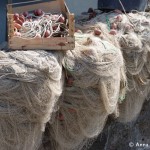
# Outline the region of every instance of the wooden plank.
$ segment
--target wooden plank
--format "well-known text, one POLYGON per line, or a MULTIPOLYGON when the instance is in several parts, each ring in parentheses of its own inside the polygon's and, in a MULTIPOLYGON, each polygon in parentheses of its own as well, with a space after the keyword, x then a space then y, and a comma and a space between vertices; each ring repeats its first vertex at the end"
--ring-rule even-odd
POLYGON ((59 3, 61 10, 61 12, 65 14, 66 12, 65 3, 64 5, 64 0, 57 0, 59 3))
POLYGON ((30 44, 38 44, 36 45, 43 44, 48 44, 52 43, 56 44, 63 43, 67 43, 74 42, 75 39, 72 37, 58 37, 44 38, 39 38, 29 39, 25 39, 17 37, 11 37, 10 42, 13 43, 20 43, 25 45, 30 44))
POLYGON ((75 32, 75 23, 74 14, 69 14, 69 36, 73 37, 75 32))
POLYGON ((13 15, 11 14, 7 14, 8 26, 8 34, 9 38, 13 37, 14 33, 14 28, 13 19, 13 15))
POLYGON ((11 4, 8 4, 7 7, 7 11, 10 15, 11 14, 13 13, 13 9, 11 4))
POLYGON ((62 49, 66 50, 67 48, 71 50, 74 49, 75 45, 74 43, 75 39, 71 37, 61 38, 62 37, 57 37, 53 38, 55 37, 44 39, 41 38, 37 39, 31 39, 33 40, 28 39, 24 39, 17 37, 12 37, 9 42, 9 47, 13 49, 29 49, 27 48, 34 49, 48 49, 48 50, 52 49, 53 51, 53 49, 64 50, 62 49))
POLYGON ((16 45, 12 44, 10 44, 9 48, 11 49, 20 50, 73 50, 74 48, 74 44, 69 44, 65 46, 61 46, 57 45, 58 46, 44 45, 29 45, 23 46, 19 44, 18 45, 14 44, 16 45))
MULTIPOLYGON (((13 7, 13 13, 17 13, 15 12, 20 13, 27 11, 33 11, 33 10, 41 8, 43 11, 48 12, 53 12, 51 13, 57 12, 61 12, 61 8, 58 1, 53 1, 49 2, 45 2, 36 4, 23 6, 17 7, 13 7)), ((8 8, 9 6, 11 4, 8 4, 8 8)))
POLYGON ((65 1, 64 3, 66 10, 67 13, 70 14, 69 8, 68 7, 65 1))

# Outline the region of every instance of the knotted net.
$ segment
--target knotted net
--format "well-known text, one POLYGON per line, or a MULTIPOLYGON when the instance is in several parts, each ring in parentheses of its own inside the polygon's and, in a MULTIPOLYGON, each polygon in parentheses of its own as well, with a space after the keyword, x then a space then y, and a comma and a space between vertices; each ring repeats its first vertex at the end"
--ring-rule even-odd
POLYGON ((63 61, 63 65, 65 69, 66 79, 66 84, 62 95, 59 100, 60 104, 60 108, 55 117, 54 122, 50 123, 51 128, 49 131, 51 135, 50 137, 55 141, 53 144, 53 149, 62 150, 75 150, 86 149, 91 145, 94 138, 96 138, 103 129, 107 118, 109 114, 117 113, 119 98, 123 93, 125 86, 126 79, 124 73, 124 64, 122 56, 120 49, 119 49, 110 43, 97 37, 92 36, 92 34, 88 34, 82 36, 81 34, 76 34, 76 45, 75 50, 71 51, 67 51, 64 57, 63 61))
POLYGON ((108 34, 113 30, 115 34, 114 36, 113 34, 114 41, 118 40, 125 62, 127 74, 128 88, 125 99, 121 105, 119 105, 119 109, 120 115, 118 120, 122 122, 129 122, 133 120, 137 117, 140 112, 142 107, 145 100, 145 99, 149 99, 149 63, 150 37, 150 13, 148 12, 139 12, 135 11, 131 13, 125 14, 124 14, 120 12, 111 12, 98 14, 96 17, 88 21, 82 21, 85 20, 84 15, 80 16, 77 20, 78 25, 77 23, 76 27, 77 27, 85 32, 93 32, 94 28, 99 28, 103 34, 98 37, 112 41, 112 35, 108 34))
POLYGON ((1 51, 0 54, 0 136, 0 144, 1 150, 33 150, 38 149, 41 143, 42 138, 42 134, 45 129, 45 125, 51 117, 51 113, 55 111, 54 107, 58 99, 61 94, 63 88, 62 67, 61 63, 62 54, 50 53, 42 51, 17 51, 13 52, 5 53, 1 51))

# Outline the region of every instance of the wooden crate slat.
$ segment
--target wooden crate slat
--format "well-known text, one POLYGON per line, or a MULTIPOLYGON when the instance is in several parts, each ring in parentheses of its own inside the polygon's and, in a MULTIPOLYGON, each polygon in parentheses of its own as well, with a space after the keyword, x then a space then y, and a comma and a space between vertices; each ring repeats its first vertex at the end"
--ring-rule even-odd
POLYGON ((37 45, 42 44, 46 44, 55 43, 56 44, 70 42, 68 43, 74 42, 74 38, 70 37, 63 37, 65 38, 58 37, 54 38, 56 37, 46 38, 40 38, 28 39, 24 39, 17 37, 12 37, 10 40, 11 43, 15 43, 28 44, 33 44, 31 43, 35 44, 39 44, 37 45))
POLYGON ((70 36, 74 36, 75 30, 75 21, 74 14, 69 14, 69 34, 70 36))
POLYGON ((64 4, 64 0, 56 0, 58 1, 62 12, 65 13, 66 13, 66 9, 64 4))
POLYGON ((42 49, 59 49, 59 50, 68 48, 70 49, 74 48, 75 44, 74 43, 74 39, 70 37, 64 38, 60 38, 40 39, 42 38, 29 40, 27 39, 23 39, 16 37, 12 37, 14 38, 10 39, 10 48, 21 49, 28 49, 26 48, 35 49, 39 48, 42 49))
POLYGON ((11 14, 7 16, 8 22, 8 32, 9 34, 8 35, 10 38, 13 37, 14 33, 14 24, 12 23, 13 21, 13 14, 12 16, 11 14))
POLYGON ((57 50, 55 49, 60 50, 72 50, 74 48, 74 44, 69 44, 66 46, 57 46, 53 47, 55 46, 46 45, 42 46, 44 45, 28 45, 24 46, 17 44, 19 45, 14 44, 10 44, 10 48, 12 49, 19 50, 57 50))

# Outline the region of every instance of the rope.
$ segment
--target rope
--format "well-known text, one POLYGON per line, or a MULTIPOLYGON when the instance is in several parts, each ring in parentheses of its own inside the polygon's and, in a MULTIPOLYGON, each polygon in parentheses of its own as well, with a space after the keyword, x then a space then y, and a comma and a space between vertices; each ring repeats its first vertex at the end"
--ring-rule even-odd
POLYGON ((29 18, 30 16, 32 21, 26 21, 24 22, 19 32, 21 33, 20 37, 25 39, 28 38, 33 39, 38 37, 38 35, 44 38, 47 31, 49 31, 50 32, 48 36, 45 37, 48 38, 49 38, 53 36, 67 36, 69 31, 68 27, 65 23, 59 22, 59 19, 64 16, 61 13, 59 16, 58 14, 56 19, 52 19, 57 15, 53 15, 50 13, 43 13, 43 15, 41 16, 30 15, 26 16, 26 20, 27 20, 28 16, 29 18))

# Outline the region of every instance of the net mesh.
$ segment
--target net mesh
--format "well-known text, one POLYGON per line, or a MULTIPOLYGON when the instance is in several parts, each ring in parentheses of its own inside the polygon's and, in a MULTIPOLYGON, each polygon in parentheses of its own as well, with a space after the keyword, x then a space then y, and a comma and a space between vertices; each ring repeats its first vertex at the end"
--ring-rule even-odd
MULTIPOLYGON (((79 40, 77 38, 76 46, 75 50, 66 52, 63 61, 63 67, 65 68, 66 80, 66 84, 62 95, 59 100, 60 104, 60 110, 56 113, 54 122, 51 125, 51 136, 57 144, 56 150, 74 150, 87 149, 92 143, 91 141, 98 136, 103 129, 106 121, 109 114, 115 113, 118 103, 121 90, 125 88, 125 86, 121 88, 121 83, 125 85, 126 79, 124 73, 124 64, 122 56, 120 49, 116 47, 110 43, 97 37, 92 36, 91 34, 87 34, 87 35, 79 40)), ((80 34, 75 36, 78 38, 81 36, 80 34)))
POLYGON ((62 71, 62 67, 60 63, 61 59, 61 54, 57 55, 52 53, 48 53, 43 51, 36 52, 30 51, 25 51, 21 52, 17 51, 8 53, 0 52, 0 136, 0 142, 1 150, 31 150, 38 149, 41 143, 42 138, 42 134, 45 129, 45 125, 49 120, 53 111, 54 111, 54 107, 58 99, 61 94, 63 85, 62 71))
POLYGON ((115 12, 103 13, 96 16, 95 18, 88 21, 83 21, 84 16, 77 18, 77 23, 76 27, 84 31, 82 32, 84 33, 89 32, 89 31, 93 33, 94 28, 100 27, 98 28, 102 30, 102 35, 98 36, 101 38, 106 39, 110 41, 112 41, 111 35, 110 34, 108 39, 108 34, 111 30, 115 30, 115 36, 113 36, 114 40, 115 41, 119 42, 119 45, 123 55, 126 67, 127 80, 128 88, 124 102, 120 105, 119 106, 119 110, 120 114, 118 120, 118 121, 125 122, 129 122, 133 120, 137 117, 140 112, 142 107, 145 100, 145 99, 149 99, 149 63, 150 37, 150 13, 148 12, 140 12, 134 11, 134 13, 123 14, 115 12))
POLYGON ((76 46, 74 50, 70 50, 62 54, 61 52, 30 51, 0 52, 0 135, 0 145, 2 150, 12 150, 16 149, 31 150, 37 149, 42 150, 46 150, 50 149, 57 150, 85 150, 89 148, 99 134, 103 129, 109 115, 114 114, 115 117, 118 117, 118 121, 125 123, 134 120, 140 112, 145 99, 149 98, 149 90, 150 85, 149 81, 150 67, 149 59, 150 55, 150 13, 141 13, 137 12, 126 14, 119 14, 115 12, 101 13, 89 21, 85 21, 84 15, 77 18, 76 27, 82 30, 82 33, 75 33, 76 42, 76 46), (115 30, 116 35, 109 34, 114 23, 117 27, 115 30), (98 36, 93 35, 95 28, 101 30, 102 34, 98 36), (46 132, 44 129, 47 122, 46 132), (44 138, 42 134, 45 131, 44 138), (44 142, 41 144, 41 139, 44 142))

